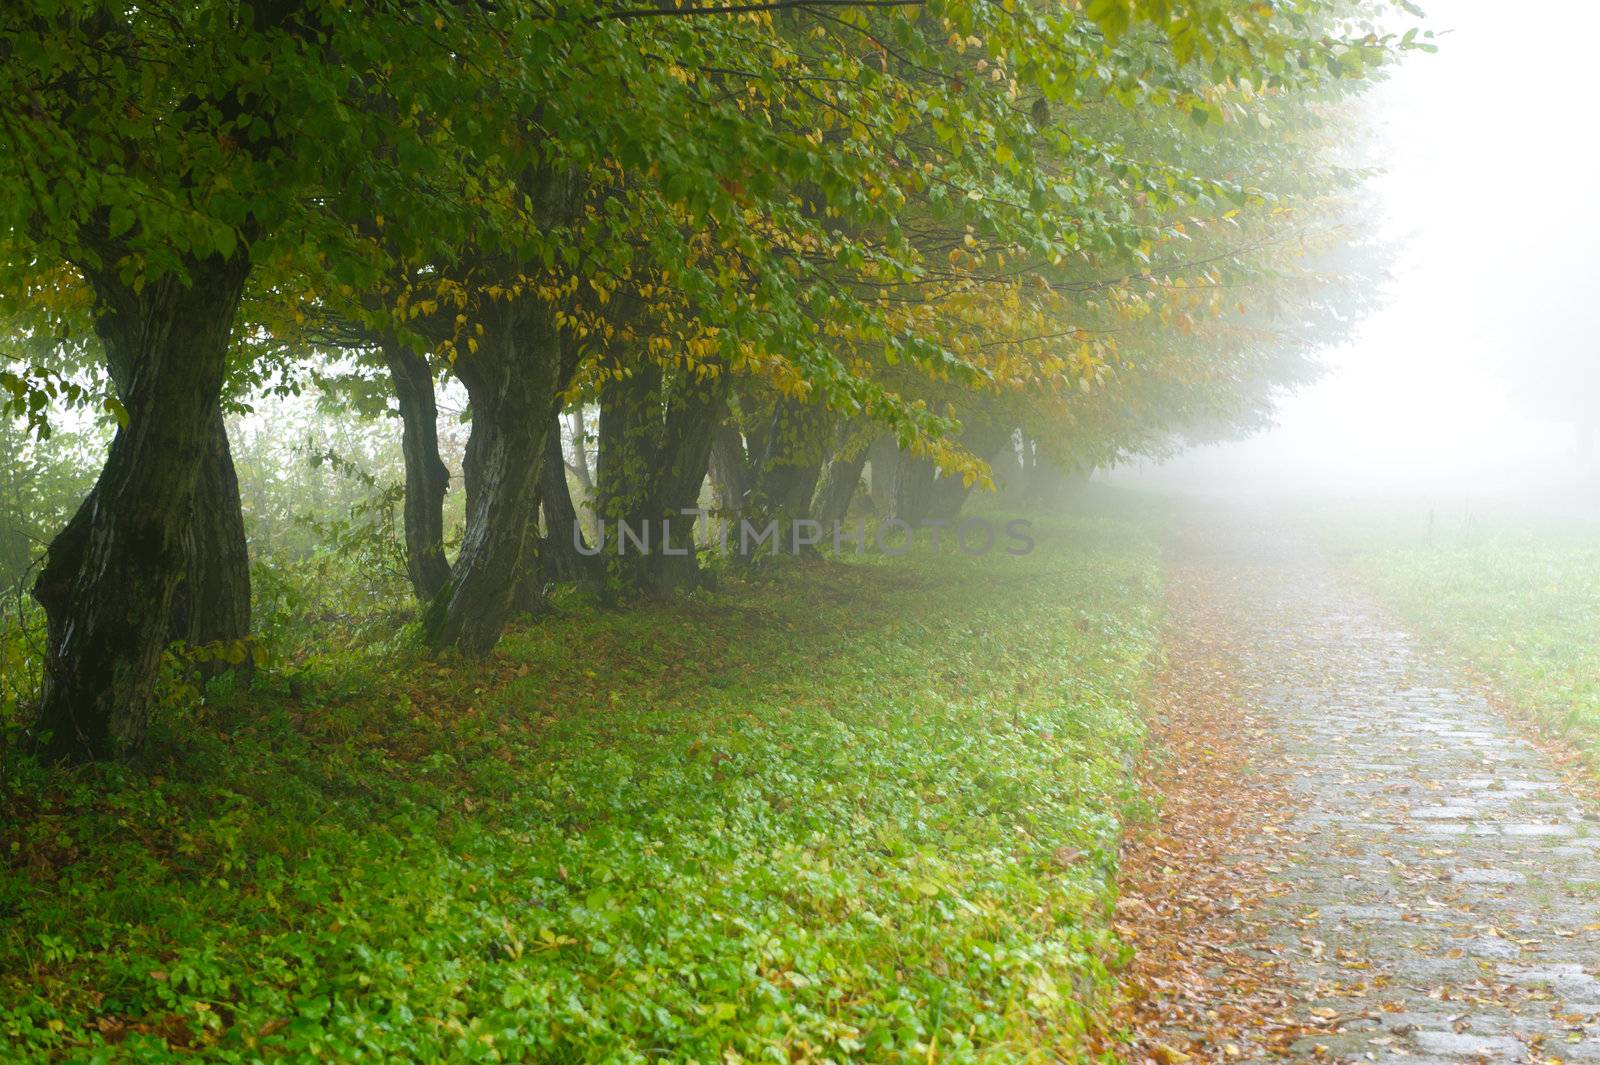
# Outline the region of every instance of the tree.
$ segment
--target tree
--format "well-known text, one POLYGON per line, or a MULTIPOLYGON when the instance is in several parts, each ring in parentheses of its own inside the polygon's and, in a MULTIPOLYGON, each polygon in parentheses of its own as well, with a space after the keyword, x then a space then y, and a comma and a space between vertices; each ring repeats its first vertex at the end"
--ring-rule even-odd
POLYGON ((602 403, 600 495, 636 516, 663 514, 696 495, 710 453, 744 499, 796 514, 810 507, 839 423, 882 426, 902 455, 903 507, 919 513, 987 478, 985 462, 962 443, 962 406, 998 393, 1016 402, 1015 422, 1064 413, 1083 447, 1105 452, 1174 424, 1129 402, 1093 406, 1104 432, 1058 393, 1116 394, 1109 380, 1142 381, 1108 334, 1147 317, 1182 328, 1194 315, 1167 296, 1167 275, 1200 276, 1202 258, 1164 254, 1234 211, 1276 211, 1275 195, 1236 178, 1268 153, 1216 151, 1179 132, 1249 119, 1257 101, 1364 78, 1393 52, 1345 2, 1060 5, 1043 1, 619 7, 609 3, 345 5, 328 0, 264 0, 114 7, 90 0, 40 1, 0 16, 0 88, 23 105, 0 113, 0 175, 15 192, 0 208, 1 280, 67 271, 82 281, 123 418, 96 486, 53 545, 35 592, 49 618, 48 674, 40 723, 57 755, 101 755, 138 741, 180 582, 185 628, 243 620, 206 604, 238 602, 242 555, 220 405, 230 358, 297 318, 354 323, 391 365, 410 437, 411 568, 431 645, 480 655, 492 648, 531 569, 552 427, 562 403, 577 394, 602 403), (471 396, 466 535, 446 577, 436 545, 440 477, 423 430, 432 378, 423 359, 454 373, 471 396), (747 472, 714 414, 738 381, 743 415, 747 472), (674 454, 664 472, 627 456, 655 445, 674 454), (636 300, 645 325, 634 329, 617 310, 636 300))
POLYGON ((6 97, 29 103, 4 115, 0 171, 14 190, 1 215, 12 270, 32 270, 35 263, 69 263, 93 292, 95 324, 114 378, 125 380, 122 423, 95 487, 51 549, 34 593, 49 616, 49 641, 40 725, 55 756, 99 756, 140 740, 166 626, 187 556, 186 535, 208 457, 221 457, 215 445, 222 385, 241 295, 257 265, 327 288, 370 284, 378 251, 336 209, 352 199, 379 206, 417 236, 407 243, 447 240, 457 217, 439 209, 438 188, 458 187, 470 146, 454 140, 445 151, 411 116, 463 105, 486 71, 462 63, 445 26, 465 27, 455 5, 420 5, 400 12, 350 11, 330 4, 261 1, 118 9, 92 3, 29 5, 0 19, 6 97))

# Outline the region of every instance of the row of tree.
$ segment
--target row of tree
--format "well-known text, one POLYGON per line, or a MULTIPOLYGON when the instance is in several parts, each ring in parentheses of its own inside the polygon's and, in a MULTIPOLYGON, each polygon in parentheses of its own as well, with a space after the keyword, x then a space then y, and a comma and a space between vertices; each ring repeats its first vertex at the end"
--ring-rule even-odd
MULTIPOLYGON (((1336 149, 1354 121, 1343 101, 1413 39, 1380 34, 1377 5, 1341 0, 929 0, 462 2, 29 0, 0 14, 0 177, 0 311, 7 341, 6 404, 40 433, 68 405, 102 408, 118 423, 95 485, 51 544, 33 590, 49 625, 39 728, 57 756, 107 756, 141 739, 161 654, 173 638, 199 645, 249 636, 250 558, 224 410, 255 389, 330 384, 352 405, 393 406, 403 424, 406 559, 430 645, 481 656, 550 579, 591 579, 655 594, 695 579, 695 552, 613 555, 602 575, 573 548, 574 505, 560 445, 562 413, 599 409, 591 506, 608 521, 659 522, 696 505, 710 469, 725 510, 778 521, 843 516, 871 460, 876 490, 907 520, 954 510, 997 462, 1074 470, 1253 424, 1362 308, 1376 271, 1336 149), (435 387, 447 375, 464 387, 472 421, 464 457, 465 533, 447 552, 435 387)), ((693 523, 677 522, 674 547, 692 549, 693 523)))

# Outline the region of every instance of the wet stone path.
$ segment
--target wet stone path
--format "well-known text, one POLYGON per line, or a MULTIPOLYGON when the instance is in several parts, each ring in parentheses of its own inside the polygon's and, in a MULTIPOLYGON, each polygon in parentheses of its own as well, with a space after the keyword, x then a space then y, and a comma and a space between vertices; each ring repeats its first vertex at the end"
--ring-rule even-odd
POLYGON ((1479 695, 1335 571, 1305 534, 1268 527, 1201 520, 1187 524, 1173 550, 1175 571, 1234 624, 1241 686, 1271 723, 1297 804, 1289 827, 1292 840, 1258 926, 1270 930, 1251 947, 1274 956, 1299 987, 1294 996, 1324 1031, 1293 1044, 1295 1060, 1362 1062, 1600 1062, 1600 823, 1594 808, 1565 789, 1560 775, 1479 695))

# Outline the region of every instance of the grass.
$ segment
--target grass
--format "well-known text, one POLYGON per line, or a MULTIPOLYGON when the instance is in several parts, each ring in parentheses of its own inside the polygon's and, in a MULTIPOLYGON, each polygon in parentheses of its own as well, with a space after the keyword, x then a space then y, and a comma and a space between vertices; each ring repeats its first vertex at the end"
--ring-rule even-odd
POLYGON ((1369 515, 1332 524, 1330 538, 1366 583, 1424 636, 1456 654, 1541 725, 1582 747, 1600 767, 1600 529, 1574 521, 1412 517, 1369 515))
POLYGON ((12 757, 0 794, 0 1043, 9 1061, 844 1061, 1049 1061, 1104 1056, 1101 1022, 1122 948, 1108 929, 1120 816, 1131 798, 1129 768, 1141 738, 1136 699, 1154 651, 1159 557, 1141 517, 1104 515, 1042 525, 1034 554, 813 563, 664 606, 615 613, 574 605, 553 621, 513 632, 485 665, 335 655, 268 677, 250 694, 213 693, 204 712, 166 720, 145 764, 52 775, 12 757))

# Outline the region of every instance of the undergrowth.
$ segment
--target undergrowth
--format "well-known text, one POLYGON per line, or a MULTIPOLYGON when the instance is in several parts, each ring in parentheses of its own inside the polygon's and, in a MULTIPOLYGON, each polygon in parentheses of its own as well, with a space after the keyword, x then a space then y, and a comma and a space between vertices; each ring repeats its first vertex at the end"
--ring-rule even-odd
POLYGON ((510 634, 486 663, 420 659, 408 649, 344 646, 261 670, 249 686, 215 682, 203 701, 163 715, 141 762, 58 773, 10 756, 0 795, 0 1038, 6 1061, 814 1061, 1049 1061, 1109 1055, 1101 1023, 1120 949, 1108 925, 1119 825, 1141 732, 1135 702, 1154 647, 1158 554, 1138 520, 1098 516, 1041 526, 1034 554, 806 563, 762 584, 731 579, 676 603, 617 612, 579 604, 510 634))

